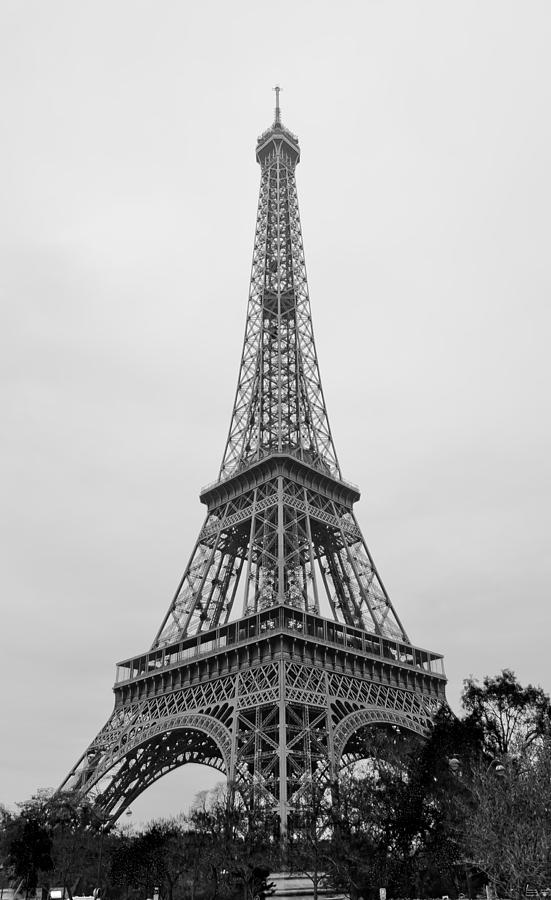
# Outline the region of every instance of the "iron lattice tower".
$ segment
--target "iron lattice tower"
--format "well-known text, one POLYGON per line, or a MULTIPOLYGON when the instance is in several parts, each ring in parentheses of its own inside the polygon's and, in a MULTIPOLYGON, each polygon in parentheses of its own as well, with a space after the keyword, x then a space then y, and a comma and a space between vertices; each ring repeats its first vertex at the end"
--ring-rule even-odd
POLYGON ((180 583, 150 650, 118 664, 114 711, 61 786, 93 797, 112 822, 137 796, 162 775, 189 761, 219 768, 235 786, 246 785, 258 801, 279 814, 284 832, 289 810, 299 807, 313 784, 334 779, 341 766, 362 756, 357 734, 368 725, 394 724, 424 735, 437 706, 444 701, 445 679, 441 656, 412 646, 382 583, 352 510, 360 491, 342 478, 327 416, 314 341, 295 179, 300 153, 298 139, 281 122, 277 90, 275 121, 257 141, 256 158, 262 169, 244 344, 230 429, 217 482, 200 492, 208 513, 180 583))

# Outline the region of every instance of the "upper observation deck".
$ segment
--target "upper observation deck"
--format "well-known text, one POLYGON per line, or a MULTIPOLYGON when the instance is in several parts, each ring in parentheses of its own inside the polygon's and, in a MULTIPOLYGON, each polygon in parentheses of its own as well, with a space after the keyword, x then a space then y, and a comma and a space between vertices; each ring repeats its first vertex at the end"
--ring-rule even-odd
POLYGON ((277 157, 282 158, 285 162, 295 166, 300 160, 299 138, 282 124, 279 102, 280 87, 276 87, 276 104, 274 122, 271 127, 261 134, 257 140, 256 159, 263 167, 277 157))

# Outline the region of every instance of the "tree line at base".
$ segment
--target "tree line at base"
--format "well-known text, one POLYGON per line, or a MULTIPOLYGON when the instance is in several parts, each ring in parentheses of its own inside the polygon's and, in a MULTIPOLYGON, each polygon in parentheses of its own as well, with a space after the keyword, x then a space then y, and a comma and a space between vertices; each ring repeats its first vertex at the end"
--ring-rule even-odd
POLYGON ((197 798, 190 812, 171 819, 151 822, 139 833, 124 825, 108 830, 100 809, 89 800, 66 793, 41 792, 20 805, 17 813, 0 808, 0 889, 10 886, 27 898, 56 885, 68 896, 90 894, 96 889, 111 900, 144 900, 158 890, 161 900, 262 900, 269 891, 269 873, 284 870, 307 876, 314 898, 327 887, 355 900, 376 900, 382 886, 390 897, 476 897, 488 884, 494 896, 518 899, 529 890, 543 895, 551 885, 551 708, 548 696, 538 687, 523 687, 509 669, 497 676, 465 680, 459 719, 445 706, 436 717, 430 734, 426 740, 396 727, 370 728, 356 734, 347 765, 333 784, 317 783, 314 776, 302 803, 290 813, 286 837, 282 841, 278 817, 255 799, 254 791, 227 784, 197 798))

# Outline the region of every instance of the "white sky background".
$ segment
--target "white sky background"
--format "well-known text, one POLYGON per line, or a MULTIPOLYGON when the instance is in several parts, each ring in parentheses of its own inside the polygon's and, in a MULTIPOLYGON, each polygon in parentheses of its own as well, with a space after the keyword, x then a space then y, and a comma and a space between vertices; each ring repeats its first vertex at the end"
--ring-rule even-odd
MULTIPOLYGON (((551 5, 547 2, 303 2, 56 2, 3 0, 0 9, 0 301, 2 556, 0 801, 11 804, 43 786, 57 786, 111 712, 115 661, 149 647, 186 563, 204 516, 197 491, 216 477, 228 428, 242 342, 260 171, 254 159, 255 139, 273 121, 273 84, 282 84, 283 120, 300 138, 303 155, 297 177, 316 339, 328 409, 343 473, 364 490, 357 516, 393 601, 414 643, 445 653, 450 701, 456 710, 462 678, 513 668, 521 679, 551 689, 548 661, 550 456, 549 391, 551 192, 551 5)), ((135 804, 135 820, 175 812, 220 775, 191 765, 160 782, 135 804)))

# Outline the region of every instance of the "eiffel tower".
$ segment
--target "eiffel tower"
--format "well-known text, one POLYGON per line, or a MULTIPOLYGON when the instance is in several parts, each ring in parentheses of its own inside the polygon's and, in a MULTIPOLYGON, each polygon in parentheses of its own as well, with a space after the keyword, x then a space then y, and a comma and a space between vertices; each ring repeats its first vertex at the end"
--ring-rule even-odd
POLYGON ((424 735, 446 695, 442 656, 412 646, 374 564, 353 511, 360 490, 343 479, 326 413, 313 332, 295 179, 300 153, 298 138, 282 124, 277 87, 274 124, 257 139, 256 152, 261 178, 245 335, 233 413, 218 479, 199 494, 208 512, 181 581, 150 649, 117 664, 114 712, 60 787, 93 797, 107 821, 113 822, 144 790, 163 775, 190 761, 218 768, 233 785, 252 791, 258 802, 279 816, 284 834, 288 815, 306 800, 313 784, 334 781, 341 767, 365 756, 359 736, 365 728, 394 726, 424 735))

